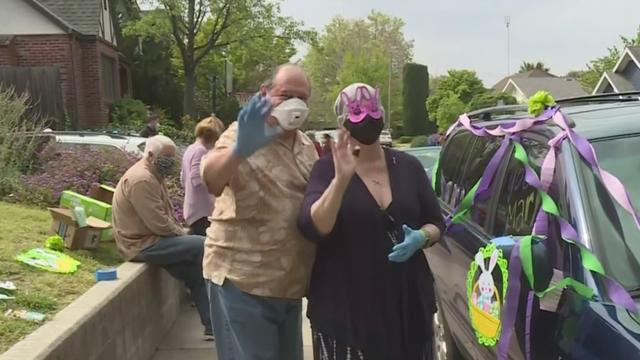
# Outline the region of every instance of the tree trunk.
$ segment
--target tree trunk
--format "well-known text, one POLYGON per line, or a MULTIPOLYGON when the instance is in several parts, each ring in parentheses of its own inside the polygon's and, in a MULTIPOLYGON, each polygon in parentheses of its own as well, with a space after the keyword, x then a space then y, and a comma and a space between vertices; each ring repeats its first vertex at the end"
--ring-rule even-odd
POLYGON ((193 120, 195 117, 195 101, 194 103, 196 82, 195 75, 195 70, 185 68, 185 74, 184 72, 185 81, 184 88, 183 109, 184 115, 189 115, 193 120))

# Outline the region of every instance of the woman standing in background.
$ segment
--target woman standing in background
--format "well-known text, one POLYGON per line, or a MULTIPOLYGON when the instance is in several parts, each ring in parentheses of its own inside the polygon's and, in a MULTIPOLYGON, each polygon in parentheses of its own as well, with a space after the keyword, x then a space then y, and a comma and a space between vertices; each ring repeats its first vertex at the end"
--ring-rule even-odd
POLYGON ((181 182, 185 191, 184 202, 184 218, 190 229, 190 234, 206 236, 206 231, 210 224, 208 218, 213 212, 215 198, 208 192, 206 187, 202 181, 199 169, 201 160, 215 144, 215 143, 224 129, 224 125, 221 120, 213 115, 200 121, 197 125, 195 131, 196 141, 187 148, 183 156, 181 175, 181 182))

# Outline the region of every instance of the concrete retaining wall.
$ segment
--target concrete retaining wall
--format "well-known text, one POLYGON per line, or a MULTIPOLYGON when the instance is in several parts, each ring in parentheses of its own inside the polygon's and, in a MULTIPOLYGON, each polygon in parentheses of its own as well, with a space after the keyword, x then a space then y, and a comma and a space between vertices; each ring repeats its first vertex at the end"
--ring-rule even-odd
POLYGON ((174 322, 179 312, 184 293, 182 285, 162 269, 135 263, 125 263, 118 268, 118 281, 99 282, 74 302, 54 316, 55 317, 0 356, 0 360, 145 360, 150 358, 164 335, 174 322))

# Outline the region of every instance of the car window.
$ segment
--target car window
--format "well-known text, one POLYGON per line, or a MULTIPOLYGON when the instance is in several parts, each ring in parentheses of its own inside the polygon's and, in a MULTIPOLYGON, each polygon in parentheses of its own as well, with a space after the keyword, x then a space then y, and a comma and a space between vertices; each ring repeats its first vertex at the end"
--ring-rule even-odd
MULTIPOLYGON (((460 185, 462 189, 462 196, 465 196, 481 178, 487 166, 497 151, 501 144, 501 140, 491 137, 477 137, 470 148, 469 157, 465 166, 465 170, 464 177, 460 180, 460 185)), ((471 219, 481 226, 484 226, 489 212, 489 198, 484 201, 477 201, 474 205, 471 211, 471 219)))
MULTIPOLYGON (((507 235, 520 236, 531 235, 536 216, 541 202, 540 197, 536 189, 525 182, 525 173, 524 166, 512 156, 508 163, 506 172, 501 185, 497 193, 498 199, 493 225, 491 229, 492 234, 497 237, 507 235)), ((547 151, 547 144, 528 138, 523 138, 521 142, 527 153, 531 166, 538 175, 540 172, 541 166, 547 151)))
POLYGON ((464 174, 464 166, 470 147, 476 139, 476 136, 466 131, 462 131, 455 134, 447 143, 443 151, 442 157, 440 161, 440 175, 436 185, 436 191, 443 201, 449 204, 453 207, 457 206, 460 200, 460 182, 464 174))
POLYGON ((429 151, 425 151, 418 153, 414 154, 421 164, 425 169, 429 169, 433 167, 437 161, 439 157, 439 150, 427 150, 429 151))
MULTIPOLYGON (((592 236, 594 251, 603 264, 606 272, 612 276, 628 289, 636 289, 640 288, 640 235, 632 216, 628 213, 613 199, 600 180, 584 162, 580 161, 579 165, 586 185, 587 194, 584 198, 586 206, 590 213, 591 223, 590 230, 594 232, 592 236)), ((640 155, 640 135, 631 136, 599 140, 592 143, 597 155, 600 166, 614 175, 623 183, 636 210, 640 210, 640 155)))

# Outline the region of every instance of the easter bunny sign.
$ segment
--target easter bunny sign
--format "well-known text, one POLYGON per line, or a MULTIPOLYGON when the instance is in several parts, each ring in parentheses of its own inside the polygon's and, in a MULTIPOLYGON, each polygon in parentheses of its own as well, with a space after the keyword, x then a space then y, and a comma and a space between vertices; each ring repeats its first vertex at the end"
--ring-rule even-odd
POLYGON ((507 263, 503 256, 502 251, 493 244, 489 245, 479 250, 470 266, 467 279, 467 291, 469 306, 469 312, 472 326, 480 343, 487 346, 494 346, 499 339, 500 329, 500 318, 501 310, 504 304, 504 297, 506 293, 508 272, 507 263))

